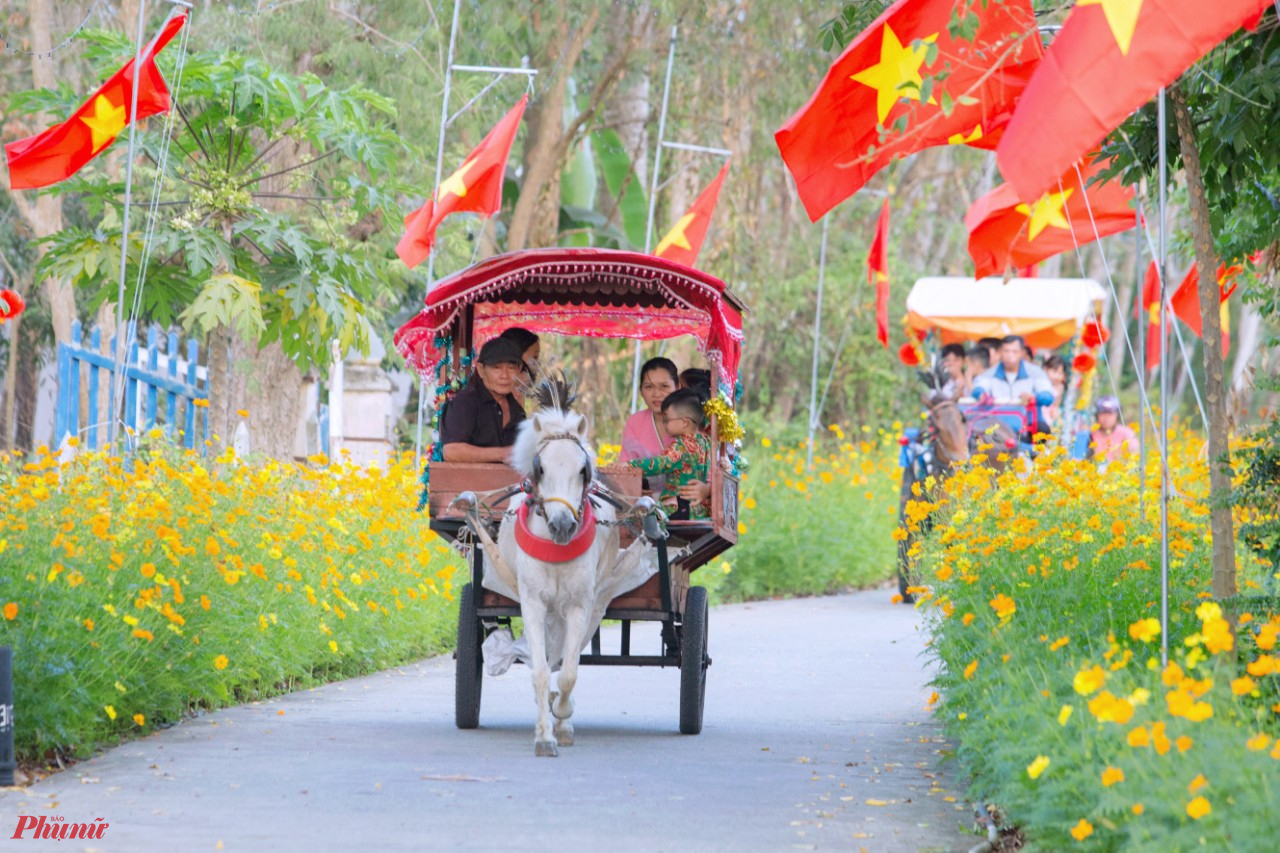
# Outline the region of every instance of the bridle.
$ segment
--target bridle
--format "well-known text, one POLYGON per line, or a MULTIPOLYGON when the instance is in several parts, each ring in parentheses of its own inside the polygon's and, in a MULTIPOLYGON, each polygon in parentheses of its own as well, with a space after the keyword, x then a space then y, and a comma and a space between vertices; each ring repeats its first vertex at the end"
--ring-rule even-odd
POLYGON ((942 400, 929 407, 928 426, 930 444, 934 449, 930 462, 931 472, 936 474, 943 469, 943 461, 940 457, 946 456, 945 462, 956 462, 961 461, 953 458, 949 448, 945 442, 938 441, 940 432, 936 418, 937 413, 944 409, 955 409, 962 422, 966 420, 958 405, 952 400, 942 400))
POLYGON ((576 524, 580 524, 583 519, 587 503, 592 493, 592 487, 595 482, 595 468, 588 451, 578 436, 570 433, 557 433, 545 437, 540 440, 531 464, 532 475, 523 482, 522 487, 529 496, 529 502, 536 513, 546 520, 546 503, 557 503, 566 507, 570 512, 576 524), (583 479, 583 488, 581 502, 576 507, 568 500, 555 496, 545 497, 541 494, 540 483, 543 472, 540 455, 547 445, 554 441, 570 440, 584 453, 583 479))

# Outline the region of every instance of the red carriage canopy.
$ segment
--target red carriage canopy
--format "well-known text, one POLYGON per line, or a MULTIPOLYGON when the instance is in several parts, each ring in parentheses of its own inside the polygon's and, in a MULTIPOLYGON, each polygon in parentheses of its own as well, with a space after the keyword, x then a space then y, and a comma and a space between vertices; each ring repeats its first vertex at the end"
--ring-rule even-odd
POLYGON ((694 336, 708 359, 718 363, 731 387, 736 381, 741 349, 743 305, 720 280, 702 271, 664 259, 632 251, 579 248, 552 248, 520 251, 496 256, 459 272, 437 283, 428 293, 423 310, 398 329, 394 341, 397 350, 422 376, 431 376, 445 353, 437 341, 463 331, 470 316, 471 336, 467 343, 474 348, 510 327, 520 326, 536 333, 646 340, 660 340, 688 334, 694 336))

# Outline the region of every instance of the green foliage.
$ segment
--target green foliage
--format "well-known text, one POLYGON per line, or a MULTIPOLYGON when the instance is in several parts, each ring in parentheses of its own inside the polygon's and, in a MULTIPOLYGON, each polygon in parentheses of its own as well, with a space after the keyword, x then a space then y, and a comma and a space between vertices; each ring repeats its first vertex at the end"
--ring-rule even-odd
MULTIPOLYGON (((737 546, 726 557, 731 569, 714 587, 720 598, 735 600, 832 593, 878 585, 895 572, 896 547, 891 537, 897 510, 896 446, 883 436, 863 434, 847 439, 836 430, 826 430, 831 440, 821 439, 812 470, 806 470, 804 445, 753 442, 748 452, 751 463, 744 478, 740 514, 743 533, 737 546)), ((715 563, 702 571, 714 577, 718 574, 715 563)))
MULTIPOLYGON (((358 84, 340 90, 329 87, 313 74, 288 74, 241 53, 195 52, 185 61, 171 151, 150 239, 143 319, 166 324, 176 318, 205 334, 218 324, 235 325, 261 346, 277 340, 302 369, 326 364, 329 339, 367 346, 361 321, 399 287, 384 246, 368 239, 384 216, 397 222, 396 167, 405 148, 391 127, 397 113, 392 99, 358 84)), ((84 194, 86 211, 99 218, 92 229, 72 226, 53 236, 38 274, 61 276, 90 291, 92 305, 117 297, 122 217, 121 186, 90 169, 63 189, 84 194)), ((125 299, 132 302, 145 243, 146 207, 133 210, 125 299)), ((161 120, 156 119, 139 138, 152 166, 138 169, 136 185, 145 189, 160 177, 154 165, 162 162, 161 120)), ((119 34, 95 33, 89 54, 105 67, 119 62, 129 45, 119 34)), ((55 107, 67 94, 60 91, 26 94, 18 101, 27 109, 55 107)), ((160 54, 171 80, 176 50, 160 54)))
POLYGON ((1245 511, 1245 517, 1239 529, 1239 538, 1261 558, 1269 561, 1271 565, 1280 567, 1280 418, 1274 415, 1247 437, 1239 454, 1239 462, 1244 470, 1232 492, 1231 504, 1245 511))
MULTIPOLYGON (((1236 609, 1251 613, 1234 641, 1217 605, 1206 603, 1210 551, 1203 495, 1205 471, 1188 442, 1179 438, 1177 475, 1184 498, 1170 508, 1170 660, 1179 665, 1162 673, 1159 654, 1159 539, 1151 534, 1159 512, 1155 500, 1135 501, 1136 476, 1131 466, 1113 464, 1105 473, 1088 463, 1055 459, 1028 478, 1004 477, 993 493, 977 470, 956 476, 952 501, 923 549, 932 652, 942 665, 935 683, 943 698, 937 707, 977 801, 994 803, 1034 850, 1103 850, 1266 849, 1280 777, 1280 761, 1269 752, 1280 729, 1275 712, 1276 675, 1259 675, 1256 683, 1236 682, 1272 643, 1280 618, 1256 599, 1236 609), (1204 796, 1212 811, 1194 816, 1187 809, 1197 796, 1204 796)), ((1258 565, 1245 561, 1245 585, 1257 587, 1258 565)))

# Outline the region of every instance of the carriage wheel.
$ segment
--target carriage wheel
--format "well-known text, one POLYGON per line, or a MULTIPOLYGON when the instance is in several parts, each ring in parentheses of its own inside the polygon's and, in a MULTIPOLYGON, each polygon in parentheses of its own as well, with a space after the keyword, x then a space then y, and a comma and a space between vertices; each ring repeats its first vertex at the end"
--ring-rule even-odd
POLYGON ((483 633, 477 613, 476 591, 471 583, 462 587, 457 633, 455 687, 455 722, 458 729, 473 729, 478 727, 482 687, 482 651, 483 633))
POLYGON ((704 587, 693 586, 688 589, 682 629, 681 652, 680 733, 685 734, 699 734, 702 728, 706 681, 708 639, 708 604, 707 591, 704 587))

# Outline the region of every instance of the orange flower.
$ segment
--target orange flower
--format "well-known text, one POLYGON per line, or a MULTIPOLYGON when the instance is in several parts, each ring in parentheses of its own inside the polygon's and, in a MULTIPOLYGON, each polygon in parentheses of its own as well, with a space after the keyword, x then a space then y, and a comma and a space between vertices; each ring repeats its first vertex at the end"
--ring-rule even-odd
POLYGON ((1208 782, 1203 774, 1198 774, 1188 785, 1188 790, 1190 793, 1194 793, 1207 786, 1208 782))
POLYGON ((1102 786, 1107 787, 1125 781, 1124 771, 1120 768, 1108 766, 1101 775, 1102 786))
POLYGON ((154 640, 154 636, 150 631, 143 629, 135 629, 131 634, 136 638, 145 640, 149 642, 154 640))
POLYGON ((1084 840, 1093 834, 1094 828, 1090 822, 1082 818, 1069 832, 1075 840, 1080 841, 1084 840))
POLYGON ((12 621, 17 617, 19 610, 18 604, 14 602, 5 603, 3 610, 3 615, 6 620, 12 621))
POLYGON ((1016 611, 1016 603, 1002 592, 989 601, 989 605, 997 614, 1002 621, 1008 620, 1016 611))
POLYGON ((1246 743, 1247 748, 1251 751, 1260 751, 1265 750, 1270 743, 1270 737, 1264 733, 1258 733, 1249 739, 1246 743))
POLYGON ((1184 752, 1191 748, 1195 741, 1189 736, 1185 735, 1181 735, 1176 739, 1175 744, 1179 752, 1184 752))
POLYGON ((146 720, 144 715, 140 713, 133 715, 132 720, 140 727, 146 726, 145 725, 146 720))
POLYGON ((1133 805, 1132 810, 1133 814, 1140 816, 1144 813, 1145 809, 1142 803, 1137 803, 1133 805))
POLYGON ((90 618, 86 618, 83 623, 84 626, 87 631, 93 631, 95 627, 94 621, 90 618))
POLYGON ((149 579, 153 577, 156 573, 156 568, 154 564, 147 562, 140 567, 140 571, 143 576, 149 579))
POLYGON ((978 661, 974 660, 967 665, 964 671, 964 678, 967 680, 973 677, 978 667, 978 661))
POLYGON ((1136 748, 1149 746, 1150 742, 1150 738, 1147 728, 1142 726, 1133 729, 1129 732, 1127 737, 1129 745, 1136 748))
POLYGON ((206 595, 201 595, 200 601, 200 605, 203 610, 208 611, 211 607, 211 603, 209 597, 206 595))
POLYGON ((229 659, 224 655, 218 655, 214 660, 213 664, 216 669, 223 670, 229 665, 229 659))
POLYGON ((1253 679, 1247 676, 1243 676, 1231 681, 1231 688, 1234 695, 1246 695, 1252 692, 1256 683, 1253 679))

